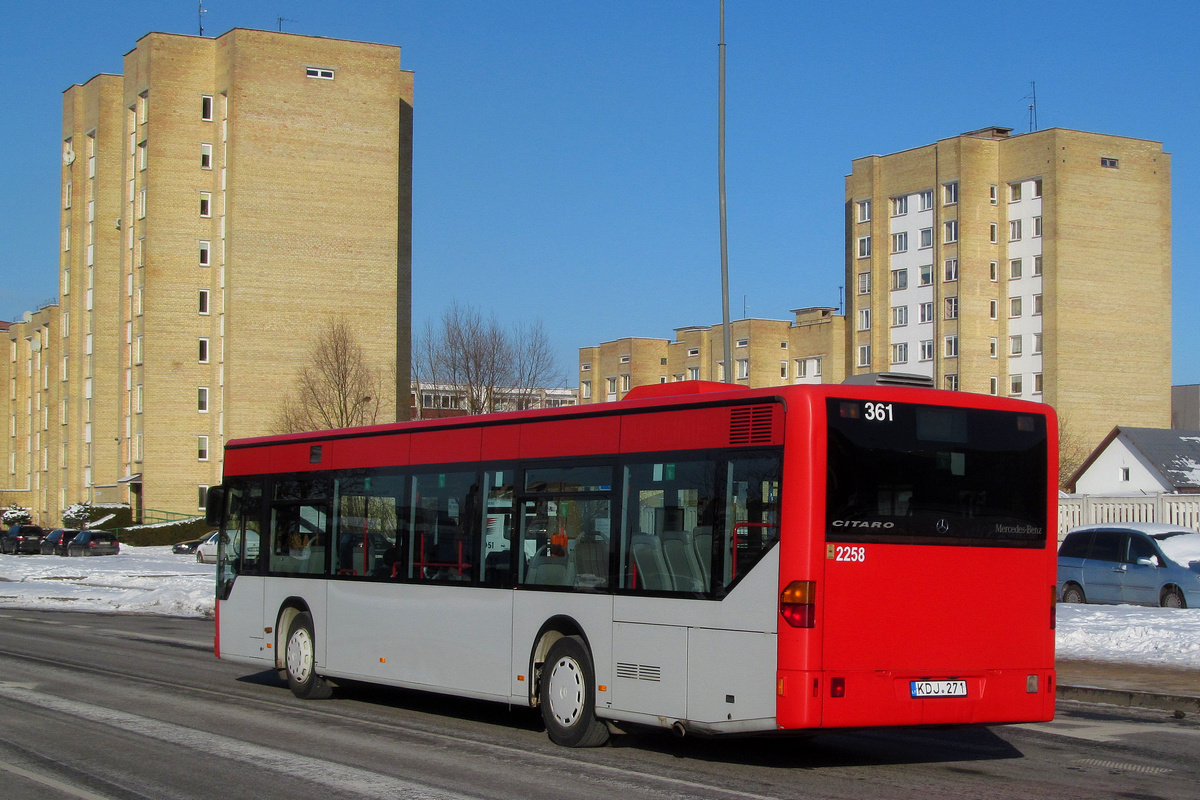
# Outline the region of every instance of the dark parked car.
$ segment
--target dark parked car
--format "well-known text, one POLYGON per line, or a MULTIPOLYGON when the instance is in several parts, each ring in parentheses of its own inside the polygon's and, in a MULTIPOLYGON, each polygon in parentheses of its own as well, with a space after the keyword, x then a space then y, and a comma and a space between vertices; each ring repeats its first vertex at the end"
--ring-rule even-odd
POLYGON ((56 529, 48 533, 42 541, 40 547, 41 554, 47 554, 65 556, 67 555, 67 545, 81 532, 77 529, 56 529))
POLYGON ((78 534, 68 545, 67 556, 115 555, 119 553, 119 543, 115 534, 110 532, 85 530, 78 534))
POLYGON ((205 536, 176 543, 172 548, 172 552, 176 554, 192 555, 196 552, 196 548, 209 537, 207 533, 205 536))
POLYGON ((8 531, 0 541, 0 552, 11 554, 25 553, 40 554, 40 543, 45 533, 43 529, 35 525, 22 524, 11 526, 8 531))
POLYGON ((1200 608, 1200 533, 1171 525, 1147 523, 1115 523, 1077 528, 1067 535, 1058 551, 1058 577, 1060 598, 1067 603, 1121 603, 1181 608, 1200 608))

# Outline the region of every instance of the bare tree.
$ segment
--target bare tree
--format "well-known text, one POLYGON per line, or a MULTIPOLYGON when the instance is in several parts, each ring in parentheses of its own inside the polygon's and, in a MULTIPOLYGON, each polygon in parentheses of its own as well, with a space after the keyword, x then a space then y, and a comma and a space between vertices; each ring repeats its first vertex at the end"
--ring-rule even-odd
POLYGON ((468 414, 483 414, 505 409, 530 407, 538 389, 560 386, 564 376, 556 369, 548 335, 540 321, 527 325, 516 325, 506 331, 494 316, 486 319, 479 309, 454 303, 437 322, 427 321, 421 334, 413 342, 412 383, 419 399, 426 392, 456 396, 458 408, 468 414))
POLYGON ((389 400, 385 388, 386 371, 371 366, 351 327, 345 320, 337 320, 321 331, 313 343, 308 364, 300 371, 293 386, 283 398, 273 426, 275 433, 286 433, 370 425, 383 420, 389 400))
POLYGON ((1058 480, 1060 489, 1066 489, 1069 480, 1091 453, 1092 448, 1079 433, 1067 414, 1060 414, 1058 418, 1059 460, 1058 480))

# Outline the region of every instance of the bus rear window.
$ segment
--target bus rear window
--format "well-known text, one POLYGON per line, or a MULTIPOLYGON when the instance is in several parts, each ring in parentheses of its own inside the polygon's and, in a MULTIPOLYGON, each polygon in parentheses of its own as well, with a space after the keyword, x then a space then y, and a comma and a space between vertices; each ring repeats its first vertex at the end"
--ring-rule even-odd
POLYGON ((1047 509, 1047 440, 1045 415, 1030 413, 828 398, 827 539, 832 542, 877 542, 988 546, 1043 547, 1046 541, 1047 509))

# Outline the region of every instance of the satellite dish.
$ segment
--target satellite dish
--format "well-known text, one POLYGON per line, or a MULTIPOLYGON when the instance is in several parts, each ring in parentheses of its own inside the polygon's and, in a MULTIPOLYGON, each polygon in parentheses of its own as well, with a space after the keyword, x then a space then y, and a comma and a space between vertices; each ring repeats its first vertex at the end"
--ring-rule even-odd
POLYGON ((73 150, 69 147, 64 150, 63 157, 63 161, 65 165, 69 166, 74 163, 75 158, 75 154, 73 150))

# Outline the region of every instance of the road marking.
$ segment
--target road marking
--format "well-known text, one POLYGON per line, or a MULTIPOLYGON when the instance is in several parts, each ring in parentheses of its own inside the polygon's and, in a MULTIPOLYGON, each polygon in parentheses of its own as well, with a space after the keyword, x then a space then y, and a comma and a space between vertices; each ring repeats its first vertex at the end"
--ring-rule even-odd
POLYGON ((415 782, 403 780, 317 758, 313 758, 252 744, 227 737, 85 703, 50 696, 16 684, 0 682, 0 697, 100 724, 184 748, 274 771, 292 778, 325 786, 335 791, 352 793, 381 800, 400 798, 415 800, 476 800, 471 796, 442 790, 415 782))
POLYGON ((1013 727, 1061 736, 1103 743, 1120 741, 1123 736, 1150 733, 1164 733, 1200 736, 1200 731, 1179 727, 1164 728, 1157 725, 1145 723, 1130 723, 1095 721, 1067 721, 1063 720, 1046 723, 1034 723, 1015 725, 1013 727))
POLYGON ((23 778, 58 791, 81 800, 111 800, 111 798, 62 782, 52 777, 35 773, 12 764, 0 760, 0 770, 23 778))

